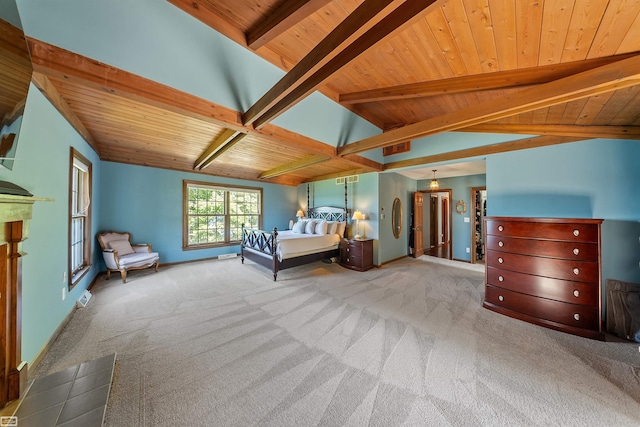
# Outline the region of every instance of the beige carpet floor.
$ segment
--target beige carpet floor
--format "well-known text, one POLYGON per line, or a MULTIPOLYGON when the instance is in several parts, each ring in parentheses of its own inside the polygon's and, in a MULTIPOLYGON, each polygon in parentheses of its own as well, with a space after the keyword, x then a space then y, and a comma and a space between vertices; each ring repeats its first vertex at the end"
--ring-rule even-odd
POLYGON ((264 267, 237 259, 217 260, 164 267, 157 273, 149 271, 132 272, 126 284, 100 277, 93 289, 94 297, 86 308, 78 309, 36 371, 35 377, 116 352, 116 367, 104 424, 110 426, 438 426, 512 425, 517 426, 638 426, 640 422, 640 355, 637 344, 626 342, 598 342, 534 326, 482 309, 483 273, 463 263, 437 262, 431 257, 408 258, 362 273, 320 262, 279 272, 277 283, 264 267))

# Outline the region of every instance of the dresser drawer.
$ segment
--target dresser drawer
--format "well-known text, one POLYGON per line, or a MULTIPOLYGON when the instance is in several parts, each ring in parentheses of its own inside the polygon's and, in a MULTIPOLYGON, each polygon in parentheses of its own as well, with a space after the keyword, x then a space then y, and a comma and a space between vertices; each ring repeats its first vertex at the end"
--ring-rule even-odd
POLYGON ((354 266, 361 266, 363 258, 360 256, 353 255, 346 251, 345 251, 341 253, 341 262, 344 264, 354 266))
POLYGON ((344 255, 349 256, 353 256, 362 257, 363 253, 363 245, 358 242, 344 241, 342 241, 342 246, 341 250, 344 255))
POLYGON ((529 274, 573 281, 599 283, 599 263, 593 262, 549 258, 507 253, 498 251, 488 250, 486 254, 487 267, 494 267, 507 270, 529 274))
POLYGON ((492 305, 530 316, 578 328, 597 330, 599 329, 599 312, 597 307, 592 307, 556 301, 515 292, 505 289, 487 285, 485 288, 485 302, 492 305))
POLYGON ((530 255, 594 262, 598 261, 598 245, 594 243, 571 242, 550 240, 530 239, 488 235, 485 244, 487 250, 492 250, 530 255))
POLYGON ((597 224, 575 223, 561 223, 553 222, 532 224, 528 222, 512 221, 496 219, 487 219, 485 224, 486 226, 486 235, 492 235, 557 240, 577 242, 587 242, 598 243, 599 228, 597 224))
POLYGON ((599 291, 596 283, 590 283, 570 281, 520 273, 491 267, 487 267, 487 284, 530 295, 576 304, 585 305, 598 306, 599 302, 599 291))

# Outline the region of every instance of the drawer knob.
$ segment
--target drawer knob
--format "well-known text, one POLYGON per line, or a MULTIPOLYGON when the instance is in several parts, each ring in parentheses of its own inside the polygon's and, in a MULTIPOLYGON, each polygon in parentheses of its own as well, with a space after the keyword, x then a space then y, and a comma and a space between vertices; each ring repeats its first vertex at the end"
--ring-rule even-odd
POLYGON ((498 279, 500 282, 504 281, 504 278, 501 274, 498 278, 498 279))
POLYGON ((573 231, 573 235, 577 237, 577 235, 578 237, 580 233, 578 229, 574 229, 573 231))
POLYGON ((503 247, 504 245, 505 244, 501 241, 499 241, 498 244, 499 247, 503 247))
POLYGON ((504 297, 501 295, 499 295, 498 300, 502 302, 503 300, 504 302, 504 297))
POLYGON ((499 257, 498 260, 499 263, 503 263, 504 261, 502 257, 499 257))
POLYGON ((575 297, 579 297, 580 293, 579 294, 579 290, 575 290, 574 289, 573 294, 575 297))
POLYGON ((573 316, 576 321, 579 321, 580 319, 580 315, 577 313, 576 312, 573 316))
POLYGON ((574 248, 573 251, 574 255, 578 255, 580 251, 579 250, 578 248, 574 248))
POLYGON ((347 246, 346 251, 349 252, 350 250, 349 246, 348 248, 347 246))
POLYGON ((349 257, 348 259, 347 257, 346 262, 349 263, 350 261, 349 257))
POLYGON ((505 228, 501 225, 497 227, 499 228, 498 229, 499 231, 503 231, 504 229, 505 228))
POLYGON ((579 270, 578 268, 574 268, 573 271, 574 275, 579 275, 579 270))

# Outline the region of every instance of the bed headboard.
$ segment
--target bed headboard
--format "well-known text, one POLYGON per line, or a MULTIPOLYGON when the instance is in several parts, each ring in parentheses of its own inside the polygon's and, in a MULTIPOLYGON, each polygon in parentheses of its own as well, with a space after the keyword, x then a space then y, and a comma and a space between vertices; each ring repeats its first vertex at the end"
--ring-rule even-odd
POLYGON ((326 219, 327 221, 331 221, 346 222, 348 218, 348 212, 343 208, 332 207, 326 206, 321 207, 309 208, 308 213, 308 217, 314 219, 326 219))

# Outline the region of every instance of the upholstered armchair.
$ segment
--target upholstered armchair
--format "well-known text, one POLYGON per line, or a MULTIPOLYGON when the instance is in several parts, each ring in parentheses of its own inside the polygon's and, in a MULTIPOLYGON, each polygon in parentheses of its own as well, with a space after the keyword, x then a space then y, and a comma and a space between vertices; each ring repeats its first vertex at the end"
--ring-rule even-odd
POLYGON ((122 232, 108 231, 97 235, 97 239, 102 249, 103 257, 106 265, 107 280, 110 279, 111 272, 120 272, 123 283, 126 283, 127 271, 149 268, 153 267, 157 273, 159 262, 159 254, 152 251, 150 244, 131 244, 130 239, 130 234, 127 232, 122 232))

